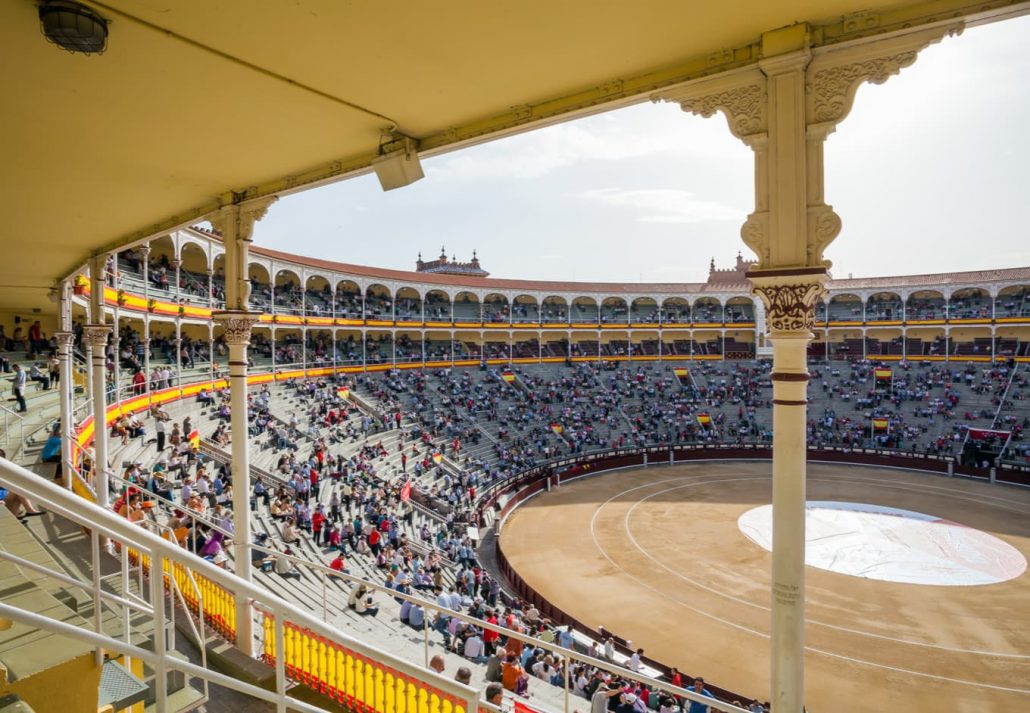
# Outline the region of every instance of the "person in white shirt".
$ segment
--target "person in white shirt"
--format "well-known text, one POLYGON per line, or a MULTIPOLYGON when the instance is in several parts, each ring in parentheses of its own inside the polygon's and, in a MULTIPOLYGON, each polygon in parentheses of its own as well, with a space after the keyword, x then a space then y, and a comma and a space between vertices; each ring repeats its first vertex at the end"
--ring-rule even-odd
POLYGON ((300 578, 300 572, 295 569, 291 561, 283 554, 276 554, 274 562, 274 566, 275 572, 284 578, 300 578))
POLYGON ((634 672, 639 672, 642 666, 642 656, 644 651, 642 648, 638 648, 631 656, 629 662, 629 668, 634 672))
POLYGON ((487 658, 485 654, 485 645, 478 631, 474 629, 470 635, 465 640, 463 652, 464 656, 474 662, 482 664, 487 662, 487 658))
POLYGON ((552 655, 548 655, 532 666, 532 673, 539 678, 545 681, 549 682, 556 672, 554 665, 554 661, 552 655))

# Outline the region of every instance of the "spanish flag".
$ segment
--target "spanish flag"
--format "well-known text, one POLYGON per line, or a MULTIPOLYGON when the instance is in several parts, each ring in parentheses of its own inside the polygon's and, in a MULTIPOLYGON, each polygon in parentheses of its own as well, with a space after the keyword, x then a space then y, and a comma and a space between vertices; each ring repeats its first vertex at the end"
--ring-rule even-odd
POLYGON ((350 392, 349 387, 341 387, 337 389, 337 397, 344 399, 348 399, 350 392))
POLYGON ((889 425, 889 420, 885 418, 872 418, 872 426, 875 431, 884 431, 888 429, 889 425))
POLYGON ((198 430, 194 429, 189 434, 187 438, 189 443, 191 447, 199 449, 201 440, 200 435, 198 430))
POLYGON ((514 382, 515 378, 515 374, 510 371, 506 370, 501 373, 501 377, 505 382, 510 383, 514 382))
POLYGON ((874 370, 874 378, 881 380, 890 380, 892 377, 892 370, 888 368, 878 368, 874 370))
POLYGON ((707 426, 711 424, 711 419, 710 415, 706 412, 702 412, 697 415, 697 420, 699 424, 703 426, 707 426))
POLYGON ((434 451, 432 455, 432 459, 435 464, 439 464, 442 462, 443 458, 442 454, 438 451, 434 451))
POLYGON ((554 422, 550 424, 550 428, 555 434, 560 435, 563 433, 563 426, 559 423, 554 422))
POLYGON ((689 374, 689 368, 678 367, 673 369, 674 373, 677 378, 686 378, 689 374))

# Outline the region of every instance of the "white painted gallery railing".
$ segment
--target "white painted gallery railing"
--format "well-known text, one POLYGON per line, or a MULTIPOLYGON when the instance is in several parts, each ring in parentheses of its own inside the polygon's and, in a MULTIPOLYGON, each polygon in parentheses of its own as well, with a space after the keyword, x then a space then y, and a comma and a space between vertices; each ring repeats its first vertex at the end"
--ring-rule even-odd
MULTIPOLYGON (((419 603, 428 613, 441 613, 546 650, 565 663, 566 681, 562 709, 567 713, 573 709, 568 678, 574 664, 584 664, 683 698, 713 704, 712 699, 640 674, 634 674, 623 667, 517 633, 461 613, 439 608, 434 601, 401 594, 377 584, 292 556, 291 563, 319 577, 323 596, 322 619, 272 594, 258 584, 247 582, 178 546, 172 533, 154 533, 47 481, 9 461, 0 459, 0 485, 31 498, 35 504, 89 529, 93 542, 93 572, 100 572, 101 539, 113 542, 121 560, 122 596, 102 591, 98 574, 93 583, 81 582, 0 551, 0 557, 52 576, 68 585, 91 589, 97 614, 93 631, 0 603, 0 617, 89 643, 100 651, 114 651, 142 661, 155 670, 159 711, 164 711, 166 673, 172 670, 276 704, 278 710, 317 711, 321 709, 288 694, 293 686, 303 684, 349 707, 379 713, 464 713, 494 709, 481 700, 479 691, 349 637, 329 623, 326 588, 343 581, 419 603), (154 652, 102 633, 101 608, 121 606, 127 624, 130 611, 144 612, 156 622, 165 622, 178 607, 195 615, 190 620, 191 633, 197 642, 204 642, 206 622, 211 622, 207 603, 212 597, 211 610, 222 610, 230 620, 238 602, 245 602, 256 618, 260 658, 275 667, 275 685, 271 692, 206 668, 205 657, 198 666, 174 654, 174 637, 166 637, 164 627, 154 626, 154 652), (127 594, 133 577, 141 597, 127 594), (163 573, 162 577, 149 576, 155 570, 163 573)), ((222 621, 212 627, 234 639, 235 621, 222 621)), ((720 712, 747 713, 744 709, 719 701, 720 712)), ((423 630, 425 663, 428 664, 429 628, 423 630)), ((533 698, 531 708, 552 708, 533 698)), ((239 642, 248 655, 255 642, 239 642)))

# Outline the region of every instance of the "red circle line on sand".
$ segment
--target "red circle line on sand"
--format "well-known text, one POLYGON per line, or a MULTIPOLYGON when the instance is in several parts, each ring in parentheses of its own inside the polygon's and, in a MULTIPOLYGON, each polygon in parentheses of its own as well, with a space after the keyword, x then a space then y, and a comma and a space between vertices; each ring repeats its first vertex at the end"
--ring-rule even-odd
MULTIPOLYGON (((690 483, 654 493, 636 502, 625 515, 624 528, 635 549, 663 569, 680 579, 701 589, 734 602, 768 612, 770 607, 743 599, 714 588, 671 569, 639 544, 629 527, 629 519, 637 506, 660 494, 685 487, 691 487, 690 483)), ((806 618, 806 623, 852 634, 885 640, 908 645, 925 647, 960 653, 1020 659, 1030 659, 1029 655, 967 649, 892 637, 806 618)), ((897 489, 918 488, 925 487, 914 484, 889 484, 881 487, 893 487, 897 489)), ((846 479, 810 477, 809 481, 830 482, 842 482, 846 479)), ((865 485, 878 479, 860 479, 847 481, 865 485)), ((721 482, 733 482, 728 479, 722 478, 698 484, 709 484, 721 482)), ((763 479, 761 475, 748 478, 732 478, 733 481, 742 480, 763 479)), ((613 499, 628 492, 648 486, 645 485, 630 489, 616 495, 613 499)), ((682 479, 660 481, 649 485, 672 482, 682 479)))
MULTIPOLYGON (((597 539, 596 532, 596 520, 602 509, 617 498, 631 492, 656 485, 680 481, 688 479, 681 477, 654 482, 628 489, 611 497, 596 509, 591 519, 591 535, 595 546, 610 564, 639 585, 704 617, 730 627, 766 639, 770 638, 767 633, 727 620, 695 607, 658 589, 637 577, 614 561, 597 539)), ((1021 689, 949 677, 878 663, 808 646, 806 650, 816 654, 871 667, 927 678, 987 689, 1024 694, 1030 693, 1030 689, 1021 689)), ((817 621, 808 620, 809 623, 909 645, 940 649, 960 653, 968 653, 1008 658, 1025 659, 1030 656, 960 649, 930 643, 897 639, 859 630, 851 630, 817 621)), ((705 480, 690 478, 695 482, 679 487, 751 480, 768 480, 770 476, 755 476, 731 478, 726 476, 745 474, 724 474, 723 476, 705 480)), ((930 490, 961 492, 953 489, 911 484, 907 488, 894 484, 897 489, 930 490)), ((848 482, 866 485, 870 483, 891 482, 870 478, 856 479, 853 475, 848 482)), ((997 500, 1001 503, 1009 502, 1001 498, 986 497, 981 499, 951 496, 956 499, 981 502, 985 500, 997 500)), ((830 478, 809 477, 811 481, 830 482, 841 482, 841 478, 830 478)), ((690 583, 722 596, 726 595, 696 582, 690 583)), ((1005 509, 1021 512, 1022 509, 999 505, 1005 509)), ((638 547, 638 551, 654 561, 653 557, 638 547)), ((742 603, 768 610, 768 608, 749 602, 742 603)))

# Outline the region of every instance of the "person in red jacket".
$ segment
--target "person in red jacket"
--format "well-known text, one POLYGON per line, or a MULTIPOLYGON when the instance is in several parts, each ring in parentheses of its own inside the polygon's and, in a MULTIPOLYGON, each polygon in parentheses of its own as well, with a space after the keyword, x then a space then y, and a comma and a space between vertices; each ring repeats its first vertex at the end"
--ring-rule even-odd
POLYGON ((318 507, 311 517, 312 531, 316 545, 321 543, 322 531, 326 521, 326 518, 321 505, 318 507))
POLYGON ((380 548, 380 534, 378 528, 373 528, 368 536, 368 544, 373 556, 378 556, 380 548))
MULTIPOLYGON (((492 629, 484 628, 482 637, 487 655, 492 654, 496 647, 500 634, 492 629)), ((489 610, 486 621, 491 624, 497 625, 498 621, 497 617, 493 610, 489 610)))

